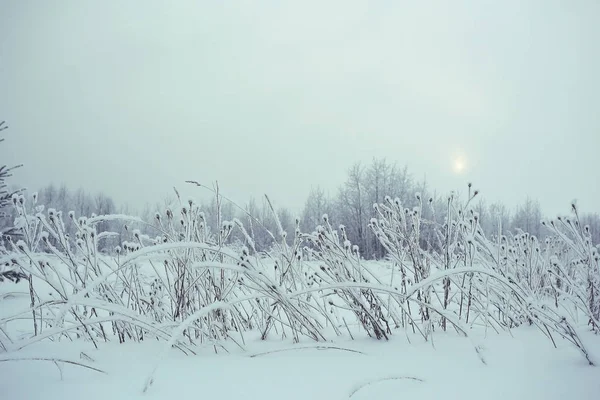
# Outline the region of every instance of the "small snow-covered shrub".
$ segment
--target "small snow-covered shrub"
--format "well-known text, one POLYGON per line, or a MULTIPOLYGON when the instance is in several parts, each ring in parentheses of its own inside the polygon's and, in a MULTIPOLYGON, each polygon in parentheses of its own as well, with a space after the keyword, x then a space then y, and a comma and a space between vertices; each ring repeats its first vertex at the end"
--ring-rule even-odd
MULTIPOLYGON (((9 190, 6 182, 8 178, 12 177, 12 171, 22 166, 20 165, 10 167, 6 165, 0 165, 0 219, 6 218, 8 215, 7 210, 10 206, 12 197, 21 191, 14 192, 9 190)), ((0 132, 1 132, 9 128, 5 123, 5 121, 0 121, 0 132)), ((0 142, 4 141, 4 139, 0 137, 0 142)), ((1 224, 0 227, 4 227, 4 224, 1 224)), ((0 229, 1 233, 4 229, 0 229)))

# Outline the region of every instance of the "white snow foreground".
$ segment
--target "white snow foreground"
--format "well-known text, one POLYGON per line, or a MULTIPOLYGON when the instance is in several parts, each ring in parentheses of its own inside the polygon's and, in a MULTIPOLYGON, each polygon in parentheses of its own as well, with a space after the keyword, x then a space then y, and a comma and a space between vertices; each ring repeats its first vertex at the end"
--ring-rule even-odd
MULTIPOLYGON (((369 339, 344 340, 334 343, 317 343, 306 341, 299 344, 274 340, 261 341, 258 337, 248 338, 246 351, 233 349, 229 354, 222 351, 217 354, 208 346, 195 356, 186 356, 174 349, 164 358, 160 357, 166 343, 149 340, 139 343, 105 343, 95 350, 90 342, 41 342, 18 352, 0 355, 0 361, 10 358, 10 362, 0 362, 0 386, 3 399, 17 400, 22 399, 69 400, 74 399, 99 400, 188 398, 225 399, 395 399, 399 398, 426 399, 569 399, 573 400, 598 399, 600 392, 600 369, 588 366, 576 350, 563 340, 557 342, 557 350, 532 328, 524 327, 513 330, 513 337, 507 334, 489 334, 484 338, 484 330, 470 332, 483 346, 484 365, 473 351, 470 341, 453 333, 435 335, 435 347, 415 337, 411 344, 399 336, 388 342, 369 339), (157 362, 152 385, 143 393, 145 383, 157 362), (66 360, 92 367, 105 373, 62 362, 66 360)), ((596 354, 600 353, 600 341, 592 334, 585 334, 589 347, 596 354)))

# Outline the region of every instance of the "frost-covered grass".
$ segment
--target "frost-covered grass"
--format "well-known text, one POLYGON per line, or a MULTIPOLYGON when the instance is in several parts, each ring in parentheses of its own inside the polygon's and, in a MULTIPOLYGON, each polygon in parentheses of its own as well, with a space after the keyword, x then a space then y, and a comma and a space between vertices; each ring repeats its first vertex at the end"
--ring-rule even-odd
MULTIPOLYGON (((439 357, 476 359, 485 372, 490 365, 489 346, 529 346, 535 331, 546 350, 556 346, 556 358, 530 350, 535 363, 578 353, 585 364, 594 366, 600 323, 600 276, 598 251, 586 227, 580 225, 575 206, 571 217, 545 223, 552 234, 542 242, 527 233, 488 239, 481 232, 477 214, 468 207, 472 197, 463 203, 449 196, 447 214, 430 220, 422 219, 422 210, 429 205, 416 195, 416 206, 410 209, 390 198, 373 206, 377 217, 369 225, 389 256, 386 261, 370 262, 361 258, 359 249, 348 240, 344 226, 334 227, 326 214, 314 232, 304 233, 297 221, 295 232, 288 235, 277 222, 278 232, 270 233, 276 244, 270 253, 257 252, 252 235, 242 222, 218 220, 220 232, 209 232, 205 213, 193 201, 181 202, 178 212, 169 209, 158 213, 152 223, 123 215, 82 217, 30 206, 22 195, 12 199, 19 216, 15 226, 21 237, 6 239, 0 275, 20 282, 0 284, 0 347, 9 365, 21 358, 59 369, 77 367, 93 372, 89 357, 79 354, 75 359, 48 355, 49 347, 68 352, 91 345, 98 358, 118 344, 135 358, 142 347, 153 356, 139 370, 139 391, 153 396, 166 369, 174 363, 173 348, 183 355, 199 355, 201 360, 211 352, 243 364, 249 352, 274 350, 283 345, 339 346, 377 355, 373 342, 377 342, 400 358, 425 344, 449 349, 439 357), (137 225, 111 256, 99 251, 110 233, 97 231, 98 224, 109 219, 137 225), (237 228, 246 240, 243 246, 230 244, 230 235, 237 228), (522 340, 505 341, 514 332, 525 332, 522 340), (76 237, 68 237, 66 223, 75 225, 76 237), (144 233, 150 226, 158 235, 152 238, 144 233)), ((419 366, 429 359, 413 356, 401 361, 399 375, 390 372, 398 368, 387 354, 381 364, 372 359, 353 358, 355 373, 366 374, 365 387, 354 387, 353 398, 376 388, 410 384, 417 391, 448 378, 437 369, 447 361, 431 361, 436 372, 429 377, 421 367, 410 374, 406 368, 419 366), (384 380, 370 384, 368 372, 385 368, 392 374, 371 377, 384 380)), ((300 355, 277 354, 295 364, 300 355)), ((343 352, 345 357, 358 357, 357 353, 337 349, 325 352, 343 352)), ((283 382, 290 377, 277 371, 273 374, 283 382)), ((472 394, 475 390, 465 382, 462 390, 472 394)), ((314 350, 298 348, 299 354, 312 354, 314 350)), ((510 362, 520 364, 516 350, 510 362)), ((570 358, 564 364, 574 366, 578 363, 570 358)), ((104 366, 103 370, 114 368, 108 360, 104 366)), ((507 370, 509 362, 496 364, 507 370)))

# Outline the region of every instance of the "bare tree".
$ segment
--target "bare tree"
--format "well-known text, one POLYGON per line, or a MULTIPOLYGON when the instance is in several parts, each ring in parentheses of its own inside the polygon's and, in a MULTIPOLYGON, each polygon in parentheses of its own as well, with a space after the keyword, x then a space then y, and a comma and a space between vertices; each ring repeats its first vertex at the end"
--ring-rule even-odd
POLYGON ((348 221, 347 232, 349 239, 358 246, 360 251, 363 256, 369 254, 366 237, 366 230, 369 212, 367 209, 367 196, 364 184, 365 174, 365 170, 361 163, 355 163, 348 171, 348 176, 346 181, 340 189, 338 198, 340 211, 342 214, 342 219, 348 221))
POLYGON ((522 230, 540 238, 542 214, 540 205, 538 201, 527 198, 524 204, 520 206, 518 206, 512 221, 512 230, 522 230))
POLYGON ((490 220, 493 221, 489 225, 494 227, 490 227, 491 233, 486 231, 486 235, 489 233, 493 236, 497 235, 498 233, 502 234, 506 232, 510 229, 511 216, 505 205, 497 202, 490 205, 488 212, 490 220))
POLYGON ((309 231, 314 230, 316 226, 320 225, 323 214, 327 213, 329 202, 325 195, 323 189, 317 186, 318 187, 312 187, 307 198, 302 215, 302 225, 303 229, 309 231))
MULTIPOLYGON (((376 159, 374 158, 370 166, 367 170, 365 176, 365 185, 369 194, 369 204, 372 205, 381 203, 385 195, 392 192, 391 183, 391 174, 394 168, 394 166, 389 165, 385 159, 376 159)), ((369 246, 372 250, 374 258, 381 258, 384 254, 384 250, 380 242, 370 230, 368 230, 368 238, 369 246)))

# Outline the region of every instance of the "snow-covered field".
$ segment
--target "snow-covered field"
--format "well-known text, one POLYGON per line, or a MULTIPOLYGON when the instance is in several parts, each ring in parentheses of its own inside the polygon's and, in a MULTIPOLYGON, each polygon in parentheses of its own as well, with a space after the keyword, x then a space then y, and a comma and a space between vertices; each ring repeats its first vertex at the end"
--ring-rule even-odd
MULTIPOLYGON (((248 340, 247 350, 216 354, 207 348, 196 356, 186 356, 174 350, 164 359, 159 358, 165 343, 153 342, 117 344, 101 344, 97 351, 90 343, 40 343, 10 357, 35 358, 59 358, 77 361, 104 370, 104 374, 69 365, 58 368, 53 363, 44 361, 0 362, 0 386, 3 399, 18 400, 23 399, 104 400, 188 398, 225 399, 397 399, 401 398, 422 399, 568 399, 573 400, 598 399, 600 395, 600 369, 587 365, 574 348, 559 340, 557 350, 535 330, 526 327, 513 330, 513 336, 489 334, 487 338, 482 337, 483 331, 473 332, 472 337, 483 345, 483 355, 487 365, 482 364, 467 339, 452 333, 435 335, 434 347, 415 336, 411 345, 400 335, 387 343, 363 338, 352 341, 343 340, 327 344, 303 343, 297 344, 281 341, 248 340), (158 362, 154 382, 144 395, 142 391, 146 379, 158 362)), ((600 341, 591 334, 585 337, 592 350, 600 354, 600 341)))
POLYGON ((600 399, 600 301, 600 256, 587 231, 574 223, 552 224, 556 233, 542 244, 534 237, 524 234, 490 240, 481 233, 477 219, 460 210, 449 225, 432 225, 441 241, 437 249, 422 244, 420 226, 426 226, 418 209, 412 214, 391 202, 377 206, 386 212, 370 225, 389 253, 387 261, 366 261, 347 238, 344 226, 334 230, 326 217, 315 233, 302 234, 298 227, 291 242, 282 234, 280 244, 267 252, 255 250, 252 238, 244 231, 249 248, 227 244, 228 234, 242 225, 227 221, 217 239, 204 229, 205 216, 198 207, 182 208, 180 224, 173 224, 170 210, 165 223, 155 218, 163 235, 153 241, 136 230, 130 233, 137 242, 125 242, 112 256, 101 252, 96 228, 99 221, 128 218, 120 215, 77 219, 68 215, 77 230, 75 241, 67 235, 62 216, 53 209, 22 220, 23 241, 9 241, 0 256, 0 388, 2 399, 164 399, 172 397, 235 399, 528 399, 600 399))

